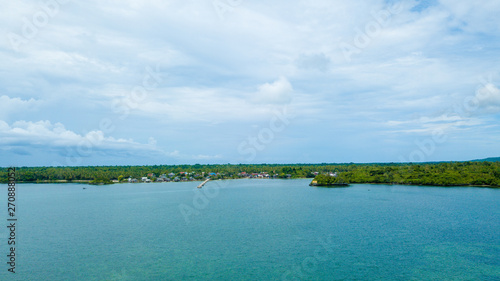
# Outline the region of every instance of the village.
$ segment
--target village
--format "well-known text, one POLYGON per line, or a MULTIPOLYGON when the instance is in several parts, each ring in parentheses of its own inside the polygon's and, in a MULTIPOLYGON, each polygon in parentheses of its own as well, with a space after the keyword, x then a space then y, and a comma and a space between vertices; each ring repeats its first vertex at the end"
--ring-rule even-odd
MULTIPOLYGON (((271 175, 265 172, 255 173, 240 172, 234 175, 228 175, 224 173, 219 173, 211 172, 207 173, 203 172, 202 173, 190 172, 180 172, 176 174, 174 173, 162 174, 158 176, 154 173, 150 173, 140 179, 129 177, 126 179, 121 178, 112 180, 113 183, 121 183, 125 182, 132 183, 141 183, 164 182, 177 182, 196 181, 200 181, 208 179, 240 179, 244 178, 251 179, 291 179, 293 174, 280 175, 276 173, 271 175)), ((315 176, 319 174, 319 172, 313 172, 312 174, 315 176)), ((331 176, 335 176, 332 173, 331 176)))

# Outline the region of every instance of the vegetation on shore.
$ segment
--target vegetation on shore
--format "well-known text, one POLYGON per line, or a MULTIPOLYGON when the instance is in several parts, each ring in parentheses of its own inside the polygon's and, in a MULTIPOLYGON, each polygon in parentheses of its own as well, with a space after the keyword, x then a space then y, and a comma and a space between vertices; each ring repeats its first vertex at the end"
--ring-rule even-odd
POLYGON ((375 183, 394 184, 417 185, 448 186, 500 186, 500 162, 455 162, 453 163, 439 163, 399 165, 375 166, 368 167, 358 166, 353 167, 341 174, 342 179, 347 183, 375 183))
POLYGON ((106 185, 113 184, 113 182, 108 178, 104 176, 99 176, 93 179, 93 180, 88 183, 91 185, 106 185))
MULTIPOLYGON (((98 183, 114 180, 119 182, 126 181, 129 177, 140 179, 152 174, 156 176, 167 174, 173 175, 181 180, 203 180, 209 176, 213 179, 231 179, 253 177, 276 178, 313 178, 319 175, 335 173, 346 183, 374 183, 420 185, 453 186, 500 186, 500 162, 444 162, 440 163, 399 164, 395 163, 363 164, 303 164, 281 165, 277 164, 241 165, 168 165, 146 166, 99 166, 77 167, 16 167, 16 182, 83 182, 94 181, 98 183)), ((7 168, 0 168, 0 182, 8 183, 7 168)), ((156 180, 152 176, 152 181, 156 180)))
POLYGON ((313 186, 334 187, 339 187, 346 186, 349 184, 344 181, 342 177, 335 174, 330 175, 326 174, 323 174, 316 176, 312 181, 310 185, 313 186))

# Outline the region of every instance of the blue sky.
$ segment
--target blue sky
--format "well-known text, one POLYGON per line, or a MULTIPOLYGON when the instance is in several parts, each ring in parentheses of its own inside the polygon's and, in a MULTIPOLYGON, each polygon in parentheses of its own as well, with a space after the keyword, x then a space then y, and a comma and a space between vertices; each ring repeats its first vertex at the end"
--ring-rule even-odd
POLYGON ((86 1, 51 0, 47 1, 10 1, 3 4, 0 21, 0 166, 129 165, 217 163, 304 163, 457 161, 500 156, 500 19, 500 2, 495 0, 476 2, 458 0, 386 1, 339 1, 333 0, 303 1, 197 0, 187 1, 150 0, 106 1, 86 1))

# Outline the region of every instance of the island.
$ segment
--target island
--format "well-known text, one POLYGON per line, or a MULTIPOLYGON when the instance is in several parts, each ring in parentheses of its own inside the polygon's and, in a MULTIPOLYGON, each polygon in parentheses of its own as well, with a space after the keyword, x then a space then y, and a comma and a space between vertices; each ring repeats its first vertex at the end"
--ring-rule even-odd
POLYGON ((342 177, 337 174, 339 173, 335 173, 331 174, 324 174, 316 176, 316 177, 311 181, 310 186, 326 187, 346 187, 350 185, 342 178, 342 177))
POLYGON ((100 176, 95 178, 89 182, 87 182, 91 185, 106 185, 113 184, 113 181, 112 181, 108 178, 104 176, 100 176))

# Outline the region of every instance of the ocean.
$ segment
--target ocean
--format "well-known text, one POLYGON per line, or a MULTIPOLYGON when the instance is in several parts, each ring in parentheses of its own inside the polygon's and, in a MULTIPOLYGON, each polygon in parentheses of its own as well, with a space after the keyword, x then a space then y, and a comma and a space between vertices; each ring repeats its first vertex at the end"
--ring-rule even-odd
POLYGON ((432 187, 354 184, 346 188, 324 188, 308 186, 310 179, 284 180, 240 179, 208 182, 202 189, 195 188, 200 182, 119 184, 104 186, 91 186, 83 184, 18 184, 15 205, 15 274, 8 271, 10 254, 7 203, 7 185, 1 185, 0 211, 3 229, 0 233, 0 280, 304 280, 500 280, 500 189, 460 187, 432 187))

